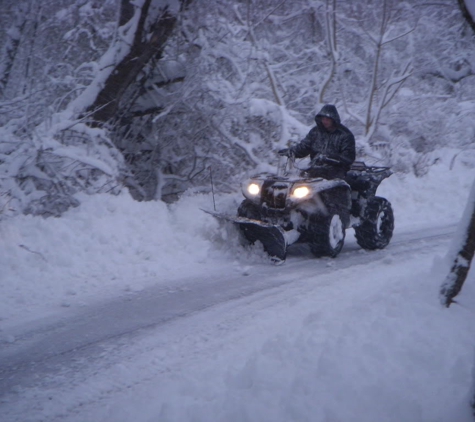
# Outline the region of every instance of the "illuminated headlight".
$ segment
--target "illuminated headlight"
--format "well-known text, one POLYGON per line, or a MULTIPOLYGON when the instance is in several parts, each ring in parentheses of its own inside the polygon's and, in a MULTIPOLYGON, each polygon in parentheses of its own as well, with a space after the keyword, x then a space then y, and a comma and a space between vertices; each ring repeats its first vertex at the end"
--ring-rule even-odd
POLYGON ((254 196, 259 194, 260 190, 260 186, 258 184, 254 183, 250 183, 247 187, 247 191, 249 194, 254 196))
POLYGON ((292 191, 292 196, 298 199, 301 199, 307 197, 310 193, 310 189, 306 186, 301 186, 296 188, 295 188, 293 192, 292 191))
POLYGON ((259 182, 261 181, 251 180, 242 184, 242 192, 244 196, 252 201, 259 201, 261 191, 262 183, 259 182))

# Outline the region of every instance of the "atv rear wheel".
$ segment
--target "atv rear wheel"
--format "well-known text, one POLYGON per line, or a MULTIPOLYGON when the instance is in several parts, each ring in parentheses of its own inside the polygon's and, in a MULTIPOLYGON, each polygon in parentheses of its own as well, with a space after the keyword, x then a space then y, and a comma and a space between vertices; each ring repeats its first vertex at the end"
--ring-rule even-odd
POLYGON ((363 248, 369 250, 382 249, 388 245, 391 240, 394 228, 394 216, 391 204, 384 198, 378 197, 374 197, 367 205, 364 218, 361 224, 355 227, 355 236, 358 244, 363 248))
POLYGON ((328 217, 320 219, 321 220, 312 224, 312 233, 311 235, 312 239, 309 243, 311 252, 317 257, 325 256, 336 257, 343 248, 345 236, 345 227, 339 214, 333 214, 328 217))

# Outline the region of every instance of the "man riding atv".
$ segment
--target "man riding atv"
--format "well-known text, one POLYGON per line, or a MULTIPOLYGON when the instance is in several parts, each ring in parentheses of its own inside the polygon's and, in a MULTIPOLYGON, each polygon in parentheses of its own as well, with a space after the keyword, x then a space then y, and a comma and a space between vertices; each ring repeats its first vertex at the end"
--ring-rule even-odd
POLYGON ((279 155, 291 157, 302 158, 309 155, 311 160, 310 167, 307 171, 308 177, 322 177, 326 179, 333 179, 337 178, 344 179, 347 173, 355 159, 356 154, 355 149, 355 138, 350 130, 341 124, 340 117, 335 106, 328 104, 323 106, 321 110, 315 117, 316 126, 312 128, 305 138, 295 146, 278 151, 279 155))
POLYGON ((278 154, 290 157, 283 174, 262 173, 254 175, 242 184, 242 192, 245 198, 238 207, 237 216, 210 212, 217 217, 237 224, 247 241, 252 244, 259 241, 274 262, 281 263, 285 261, 288 247, 295 243, 306 243, 316 257, 327 256, 336 257, 343 248, 346 229, 353 227, 357 244, 367 250, 381 249, 389 244, 394 228, 394 214, 389 200, 375 195, 380 182, 392 174, 388 167, 367 166, 364 162, 355 162, 355 140, 353 135, 341 122, 335 105, 325 105, 315 117, 316 125, 300 143, 287 149, 280 150, 278 154), (311 160, 310 167, 299 174, 292 173, 295 158, 302 158, 309 155, 311 160))

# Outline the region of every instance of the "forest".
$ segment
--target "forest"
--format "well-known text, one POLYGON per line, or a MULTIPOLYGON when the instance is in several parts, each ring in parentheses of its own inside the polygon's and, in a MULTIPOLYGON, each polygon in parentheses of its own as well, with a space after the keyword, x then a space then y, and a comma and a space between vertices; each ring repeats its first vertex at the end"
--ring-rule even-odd
POLYGON ((211 173, 216 193, 237 190, 245 173, 277 165, 277 150, 302 139, 313 124, 314 115, 324 103, 336 104, 344 124, 356 134, 358 160, 389 167, 401 177, 410 173, 422 178, 443 154, 450 154, 454 165, 475 166, 475 30, 463 0, 418 1, 414 0, 134 0, 2 0, 0 45, 0 219, 21 213, 54 217, 79 204, 78 192, 115 194, 127 189, 137 201, 162 200, 170 204, 185 192, 209 192, 211 173))

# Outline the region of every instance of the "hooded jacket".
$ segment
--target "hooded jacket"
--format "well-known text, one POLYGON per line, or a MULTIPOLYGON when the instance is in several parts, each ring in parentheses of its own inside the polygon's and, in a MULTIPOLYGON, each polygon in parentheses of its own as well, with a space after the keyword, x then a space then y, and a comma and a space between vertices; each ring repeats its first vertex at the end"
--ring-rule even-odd
POLYGON ((305 138, 298 144, 290 148, 296 158, 302 158, 309 155, 312 161, 317 155, 322 155, 340 162, 340 167, 348 170, 355 159, 356 154, 355 145, 355 138, 351 131, 343 125, 341 123, 340 117, 335 106, 330 104, 323 106, 321 110, 315 117, 316 126, 312 128, 305 138), (321 121, 322 117, 330 117, 335 123, 333 131, 328 131, 323 125, 321 121))

